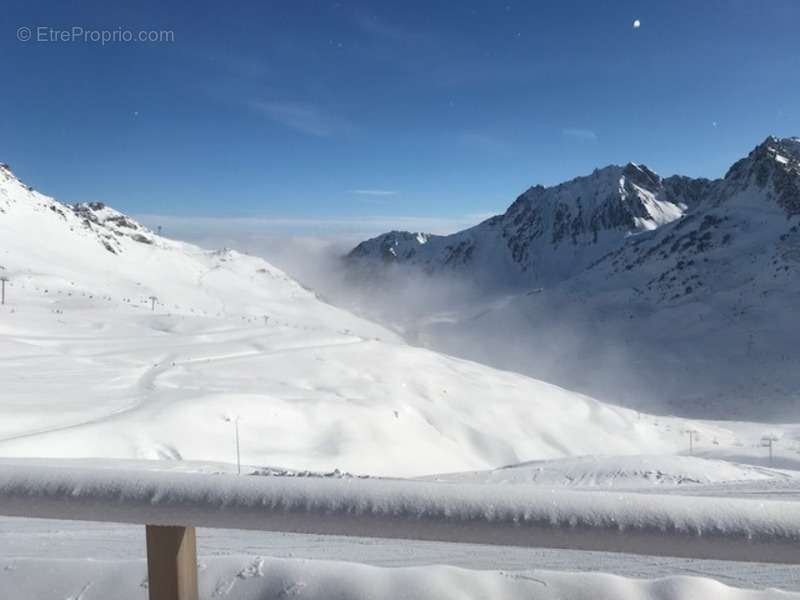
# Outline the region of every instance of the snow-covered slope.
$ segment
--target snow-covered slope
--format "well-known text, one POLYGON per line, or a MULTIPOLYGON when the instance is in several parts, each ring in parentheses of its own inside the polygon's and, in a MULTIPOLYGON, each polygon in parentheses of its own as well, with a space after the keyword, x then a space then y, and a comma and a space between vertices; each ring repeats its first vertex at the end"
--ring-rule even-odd
MULTIPOLYGON (((260 259, 230 251, 212 252, 160 237, 129 218, 99 204, 70 207, 27 188, 4 167, 0 181, 0 272, 7 276, 6 305, 0 308, 0 454, 11 456, 174 458, 231 461, 235 455, 234 423, 238 418, 242 459, 246 463, 315 470, 341 469, 360 473, 406 475, 488 468, 520 461, 593 453, 673 452, 683 447, 682 420, 653 421, 540 381, 407 345, 390 331, 323 302, 279 270, 260 259)), ((724 429, 700 425, 707 439, 733 440, 724 429)))
POLYGON ((0 167, 0 273, 10 279, 6 286, 8 304, 19 308, 45 307, 56 313, 70 308, 117 309, 125 307, 143 312, 150 311, 154 297, 158 314, 195 315, 263 322, 264 317, 278 312, 286 317, 301 315, 307 326, 333 325, 340 330, 356 328, 362 336, 395 339, 387 330, 322 302, 284 273, 261 259, 226 250, 207 251, 192 245, 158 236, 130 218, 100 203, 69 206, 36 192, 18 180, 6 165, 0 167))
POLYGON ((519 484, 584 488, 609 488, 620 489, 663 488, 749 482, 785 482, 800 479, 800 471, 781 470, 689 456, 672 456, 642 455, 638 456, 589 456, 523 463, 492 470, 431 476, 430 480, 449 482, 519 484))
MULTIPOLYGON (((505 214, 454 236, 429 239, 425 245, 413 248, 415 237, 397 233, 361 244, 348 256, 353 280, 385 263, 382 244, 394 250, 390 264, 421 268, 437 277, 414 279, 422 287, 458 270, 478 280, 480 292, 442 309, 385 313, 380 305, 362 304, 372 316, 402 325, 407 337, 420 344, 545 379, 604 398, 697 416, 800 419, 800 355, 795 344, 800 335, 800 321, 794 316, 800 292, 800 139, 770 137, 732 167, 723 179, 712 181, 673 177, 662 179, 638 166, 610 167, 553 188, 534 188, 517 200, 505 214), (466 247, 457 270, 450 256, 435 249, 466 247), (610 183, 620 175, 619 194, 609 195, 610 183), (494 267, 484 269, 483 261, 491 254, 494 267), (586 198, 606 199, 599 204, 586 198)), ((388 269, 384 276, 406 278, 409 270, 388 269)))

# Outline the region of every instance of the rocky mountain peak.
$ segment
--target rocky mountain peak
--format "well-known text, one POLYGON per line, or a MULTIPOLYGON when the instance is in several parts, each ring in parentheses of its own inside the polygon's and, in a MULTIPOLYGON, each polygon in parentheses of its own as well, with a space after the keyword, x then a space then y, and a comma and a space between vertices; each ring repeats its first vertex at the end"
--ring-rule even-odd
POLYGON ((741 182, 750 179, 755 175, 755 183, 762 187, 766 184, 770 169, 776 168, 800 172, 800 138, 778 138, 770 135, 765 141, 758 145, 745 157, 734 163, 725 175, 724 180, 741 182))
POLYGON ((33 191, 33 188, 22 183, 12 170, 8 164, 0 162, 0 183, 6 187, 13 186, 29 191, 33 191))
POLYGON ((415 255, 417 247, 425 245, 431 240, 442 237, 433 234, 420 232, 412 232, 394 230, 361 243, 349 253, 350 258, 365 258, 378 255, 385 262, 392 262, 411 258, 415 255))
POLYGON ((623 167, 622 174, 626 179, 639 186, 652 190, 656 190, 661 186, 662 178, 643 164, 638 164, 630 162, 623 167))
POLYGON ((724 201, 743 192, 754 191, 777 203, 789 217, 800 214, 800 138, 779 138, 770 136, 750 152, 748 156, 736 162, 725 175, 719 200, 724 201))
POLYGON ((0 169, 0 217, 7 214, 10 220, 16 214, 20 219, 24 214, 43 225, 45 221, 55 220, 63 230, 73 232, 79 231, 90 238, 95 238, 102 248, 113 254, 120 254, 124 249, 123 239, 127 238, 140 244, 153 245, 159 240, 151 231, 131 218, 99 202, 80 203, 72 205, 63 203, 38 192, 18 179, 6 164, 1 164, 0 169))

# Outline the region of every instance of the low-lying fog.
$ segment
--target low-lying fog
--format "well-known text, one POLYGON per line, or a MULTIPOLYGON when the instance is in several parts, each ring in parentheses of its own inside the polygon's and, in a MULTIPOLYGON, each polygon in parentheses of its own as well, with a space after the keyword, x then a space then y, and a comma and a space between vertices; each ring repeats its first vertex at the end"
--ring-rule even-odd
POLYGON ((489 294, 471 282, 439 275, 432 277, 407 268, 395 267, 367 281, 348 271, 343 256, 369 235, 304 236, 253 232, 224 234, 186 230, 180 236, 208 248, 227 247, 262 256, 326 300, 391 327, 411 343, 521 373, 611 402, 651 412, 703 418, 796 421, 798 409, 789 386, 771 380, 775 365, 786 360, 785 350, 755 347, 736 342, 746 334, 732 330, 728 339, 715 339, 706 347, 698 347, 698 334, 681 338, 670 331, 680 326, 646 308, 638 314, 624 315, 613 305, 599 306, 572 300, 571 296, 534 290, 489 294))

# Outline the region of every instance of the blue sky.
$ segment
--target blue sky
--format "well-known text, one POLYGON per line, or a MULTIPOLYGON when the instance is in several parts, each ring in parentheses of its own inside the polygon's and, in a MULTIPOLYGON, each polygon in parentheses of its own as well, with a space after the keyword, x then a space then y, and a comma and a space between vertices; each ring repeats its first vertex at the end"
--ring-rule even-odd
POLYGON ((800 135, 800 3, 793 0, 550 2, 427 1, 375 2, 238 1, 234 2, 125 2, 5 0, 0 31, 0 156, 24 181, 64 201, 103 200, 128 213, 199 217, 259 218, 316 224, 360 219, 388 225, 412 222, 465 223, 504 208, 529 185, 556 183, 609 163, 644 162, 660 173, 717 176, 769 134, 800 135), (49 29, 71 31, 72 26, 90 31, 172 31, 175 40, 151 43, 48 41, 49 29), (29 27, 35 40, 18 41, 19 27, 29 27))

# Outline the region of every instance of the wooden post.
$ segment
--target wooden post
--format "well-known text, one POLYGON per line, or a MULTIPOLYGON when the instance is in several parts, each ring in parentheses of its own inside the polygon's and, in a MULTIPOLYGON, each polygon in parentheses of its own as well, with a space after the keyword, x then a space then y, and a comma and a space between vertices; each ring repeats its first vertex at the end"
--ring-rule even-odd
POLYGON ((191 527, 169 526, 155 526, 147 525, 146 530, 149 600, 198 600, 197 562, 195 529, 191 527))

